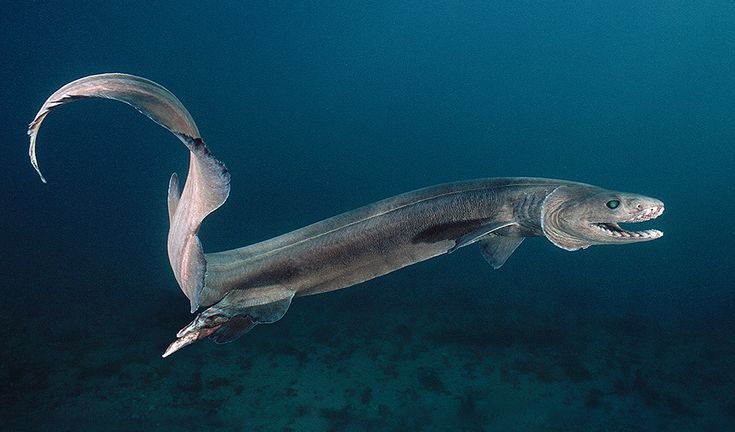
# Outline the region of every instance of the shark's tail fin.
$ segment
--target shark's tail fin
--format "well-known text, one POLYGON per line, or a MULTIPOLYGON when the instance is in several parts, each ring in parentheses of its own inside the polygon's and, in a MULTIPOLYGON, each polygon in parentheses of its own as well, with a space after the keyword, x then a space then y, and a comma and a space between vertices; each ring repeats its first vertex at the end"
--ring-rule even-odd
POLYGON ((190 299, 192 313, 202 305, 208 305, 215 300, 201 299, 205 281, 206 261, 197 233, 204 218, 223 204, 229 195, 230 187, 230 176, 223 164, 213 157, 200 137, 196 124, 185 107, 171 92, 154 82, 140 77, 117 73, 109 73, 85 77, 65 85, 50 96, 43 105, 29 127, 28 132, 30 139, 29 156, 42 181, 47 182, 39 170, 36 155, 36 137, 43 121, 50 111, 66 103, 85 98, 102 98, 116 100, 130 105, 178 137, 189 148, 191 157, 188 176, 182 192, 179 192, 178 178, 172 177, 169 187, 169 213, 171 224, 168 239, 169 259, 176 279, 186 296, 190 299))
POLYGON ((226 343, 234 341, 249 331, 258 324, 269 324, 280 320, 288 309, 295 293, 295 291, 276 285, 241 290, 237 289, 228 292, 221 301, 199 313, 193 321, 177 333, 177 339, 171 343, 162 356, 166 357, 186 346, 208 337, 218 343, 226 343))

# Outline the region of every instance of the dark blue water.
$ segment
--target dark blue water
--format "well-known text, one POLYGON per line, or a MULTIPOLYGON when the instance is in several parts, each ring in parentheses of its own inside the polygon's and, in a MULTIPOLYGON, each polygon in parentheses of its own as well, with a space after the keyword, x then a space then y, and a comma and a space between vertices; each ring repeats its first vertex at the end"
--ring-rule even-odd
POLYGON ((735 427, 735 296, 732 288, 735 137, 735 6, 730 2, 381 2, 373 4, 334 2, 176 2, 108 4, 29 2, 5 5, 0 24, 3 148, 0 201, 2 213, 0 387, 0 431, 119 431, 528 430, 725 431, 735 427), (207 252, 243 246, 392 195, 436 183, 480 177, 531 176, 569 179, 657 197, 666 202, 666 214, 653 224, 667 235, 651 243, 565 252, 543 239, 527 240, 502 269, 494 272, 472 246, 337 293, 297 299, 280 323, 260 327, 231 345, 199 343, 163 360, 159 354, 191 316, 168 266, 166 188, 170 172, 186 173, 187 153, 176 139, 125 105, 97 100, 68 105, 49 116, 39 137, 39 159, 49 184, 40 183, 27 160, 25 128, 47 96, 67 82, 88 74, 116 71, 144 76, 165 85, 188 106, 211 150, 232 172, 232 193, 226 205, 206 220, 200 234, 207 252))

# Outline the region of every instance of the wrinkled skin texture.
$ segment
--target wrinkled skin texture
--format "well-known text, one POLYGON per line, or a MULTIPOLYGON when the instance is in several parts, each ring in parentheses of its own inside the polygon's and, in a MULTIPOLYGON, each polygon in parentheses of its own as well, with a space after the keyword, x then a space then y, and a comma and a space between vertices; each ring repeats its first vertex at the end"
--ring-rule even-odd
POLYGON ((555 244, 563 249, 574 250, 585 248, 592 245, 619 244, 653 240, 662 236, 661 232, 657 230, 629 231, 621 228, 618 224, 628 222, 639 222, 654 219, 664 212, 664 204, 658 200, 634 194, 602 190, 592 187, 579 187, 562 186, 548 196, 544 205, 543 229, 546 236, 555 244))
POLYGON ((584 249, 592 245, 623 244, 654 240, 663 235, 657 230, 629 231, 620 227, 620 223, 645 221, 658 217, 664 210, 662 201, 640 195, 606 190, 582 183, 540 178, 492 178, 437 185, 389 198, 254 245, 205 255, 197 234, 203 219, 223 204, 229 195, 230 177, 223 164, 215 159, 205 145, 191 116, 174 95, 153 81, 125 74, 103 74, 83 78, 67 84, 48 98, 29 127, 31 162, 37 170, 36 139, 41 123, 49 111, 65 103, 84 98, 96 97, 116 100, 129 104, 178 137, 191 153, 189 172, 181 192, 177 175, 173 175, 169 184, 169 216, 171 224, 168 239, 169 258, 176 280, 191 303, 192 312, 203 308, 192 322, 181 330, 166 351, 164 357, 198 340, 209 338, 221 343, 232 341, 259 324, 273 323, 283 316, 294 297, 322 293, 348 287, 477 242, 485 259, 498 269, 526 237, 545 237, 558 247, 568 250, 584 249))

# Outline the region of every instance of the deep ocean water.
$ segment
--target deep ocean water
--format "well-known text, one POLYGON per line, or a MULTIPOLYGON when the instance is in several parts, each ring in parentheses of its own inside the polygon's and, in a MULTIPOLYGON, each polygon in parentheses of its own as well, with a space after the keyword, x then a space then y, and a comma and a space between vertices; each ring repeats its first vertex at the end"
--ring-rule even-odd
POLYGON ((0 430, 5 431, 448 431, 735 431, 735 297, 732 284, 735 200, 735 4, 727 1, 433 2, 229 2, 8 2, 0 20, 3 146, 1 181, 3 299, 0 317, 5 329, 0 348, 0 430), (542 238, 526 240, 501 270, 493 271, 472 246, 339 292, 296 299, 283 319, 225 346, 202 341, 163 360, 159 354, 192 317, 168 265, 166 189, 171 171, 185 175, 189 155, 175 138, 125 105, 93 99, 63 107, 49 116, 39 138, 39 159, 49 184, 41 184, 28 161, 26 127, 48 95, 70 80, 112 70, 155 79, 178 96, 191 112, 211 150, 232 172, 232 192, 227 203, 204 222, 200 236, 207 252, 244 246, 401 192, 443 182, 482 177, 529 176, 569 179, 661 198, 667 213, 649 226, 664 230, 664 238, 648 243, 565 252, 542 238))

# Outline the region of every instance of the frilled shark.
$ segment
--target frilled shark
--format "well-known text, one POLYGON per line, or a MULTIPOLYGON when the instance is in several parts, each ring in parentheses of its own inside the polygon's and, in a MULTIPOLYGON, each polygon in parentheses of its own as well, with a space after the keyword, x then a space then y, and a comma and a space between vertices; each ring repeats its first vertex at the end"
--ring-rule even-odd
POLYGON ((199 311, 194 320, 177 333, 176 338, 164 352, 163 357, 206 337, 220 343, 233 341, 257 325, 277 322, 288 309, 294 297, 323 293, 348 287, 394 271, 406 266, 477 243, 484 258, 496 269, 500 268, 526 237, 544 237, 560 248, 572 251, 595 245, 616 245, 655 240, 664 234, 657 229, 633 231, 620 227, 620 223, 648 221, 663 214, 664 205, 660 200, 636 194, 613 191, 582 183, 561 180, 521 177, 480 179, 437 185, 398 195, 316 223, 272 239, 237 249, 206 254, 197 235, 202 221, 226 201, 230 190, 230 174, 223 164, 212 155, 202 139, 193 118, 176 96, 155 82, 129 74, 110 73, 84 77, 63 86, 47 99, 29 126, 31 163, 45 184, 37 163, 36 140, 40 126, 50 111, 66 103, 85 98, 106 98, 126 103, 175 135, 191 152, 188 175, 182 187, 176 172, 171 176, 168 188, 168 209, 170 225, 167 242, 168 256, 176 281, 190 301, 192 313, 199 311))

